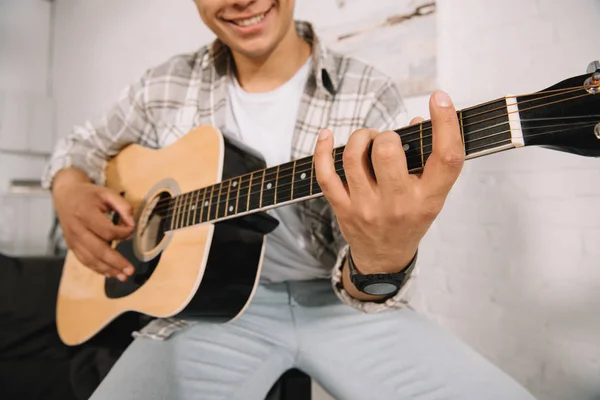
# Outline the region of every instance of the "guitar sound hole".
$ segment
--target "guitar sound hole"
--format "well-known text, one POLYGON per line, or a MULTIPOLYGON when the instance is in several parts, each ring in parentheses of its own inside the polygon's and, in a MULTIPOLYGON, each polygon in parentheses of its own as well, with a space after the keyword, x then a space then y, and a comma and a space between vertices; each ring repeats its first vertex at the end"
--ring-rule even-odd
POLYGON ((164 221, 169 212, 168 205, 168 200, 172 197, 167 193, 163 192, 154 197, 151 201, 148 202, 138 221, 136 237, 137 249, 144 259, 151 258, 154 256, 165 236, 165 228, 164 221))

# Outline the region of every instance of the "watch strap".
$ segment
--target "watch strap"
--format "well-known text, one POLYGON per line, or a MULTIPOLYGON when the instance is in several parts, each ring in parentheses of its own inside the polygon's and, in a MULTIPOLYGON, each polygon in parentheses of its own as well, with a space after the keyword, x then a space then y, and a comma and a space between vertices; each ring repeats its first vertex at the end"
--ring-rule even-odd
POLYGON ((358 271, 353 261, 350 248, 348 250, 347 257, 350 276, 353 283, 358 290, 367 294, 374 295, 386 295, 393 296, 401 289, 408 279, 415 267, 418 253, 418 249, 410 263, 402 271, 395 273, 385 273, 363 274, 358 271))

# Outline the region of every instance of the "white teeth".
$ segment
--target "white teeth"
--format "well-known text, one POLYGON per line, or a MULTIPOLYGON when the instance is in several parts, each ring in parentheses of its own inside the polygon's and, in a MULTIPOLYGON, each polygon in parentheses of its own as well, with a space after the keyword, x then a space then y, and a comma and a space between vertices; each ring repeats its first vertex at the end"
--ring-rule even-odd
POLYGON ((266 13, 264 13, 254 17, 242 20, 238 20, 233 22, 237 24, 237 25, 247 27, 245 26, 250 26, 259 23, 265 17, 266 13))

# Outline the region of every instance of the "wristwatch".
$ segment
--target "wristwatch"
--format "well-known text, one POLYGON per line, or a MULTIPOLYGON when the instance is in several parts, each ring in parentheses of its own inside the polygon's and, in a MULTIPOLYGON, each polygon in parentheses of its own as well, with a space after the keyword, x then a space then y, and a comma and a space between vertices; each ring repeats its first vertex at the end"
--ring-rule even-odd
POLYGON ((405 283, 415 267, 418 253, 418 249, 409 265, 400 272, 392 273, 362 274, 357 270, 352 258, 351 252, 349 248, 347 256, 350 275, 351 280, 358 290, 369 295, 393 295, 397 293, 405 283))

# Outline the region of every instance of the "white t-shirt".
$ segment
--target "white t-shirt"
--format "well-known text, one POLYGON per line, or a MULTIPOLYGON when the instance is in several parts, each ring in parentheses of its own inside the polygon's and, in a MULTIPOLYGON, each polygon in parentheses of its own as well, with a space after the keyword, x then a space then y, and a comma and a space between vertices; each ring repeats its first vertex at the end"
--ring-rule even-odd
MULTIPOLYGON (((228 86, 228 103, 224 133, 250 147, 262 155, 268 167, 279 165, 291 160, 292 141, 298 112, 305 85, 312 67, 312 58, 310 58, 289 81, 272 91, 260 93, 246 92, 239 84, 234 75, 230 78, 228 86)), ((281 221, 278 227, 268 235, 261 275, 262 282, 278 282, 288 280, 301 280, 329 277, 330 271, 309 252, 307 245, 309 234, 307 229, 302 223, 297 213, 297 205, 293 204, 272 209, 267 213, 281 221)))

